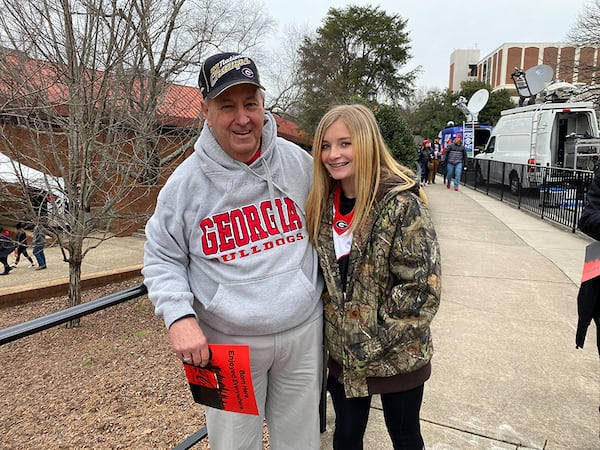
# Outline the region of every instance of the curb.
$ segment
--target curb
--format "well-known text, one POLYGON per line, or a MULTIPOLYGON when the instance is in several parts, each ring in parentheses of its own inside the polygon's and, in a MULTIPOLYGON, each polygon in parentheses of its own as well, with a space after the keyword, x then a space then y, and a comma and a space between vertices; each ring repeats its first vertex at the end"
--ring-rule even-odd
MULTIPOLYGON (((63 277, 61 278, 35 283, 25 287, 11 288, 0 289, 0 309, 23 304, 33 301, 56 296, 63 296, 68 294, 69 284, 69 277, 63 277)), ((82 275, 81 282, 82 289, 87 289, 115 282, 127 280, 141 275, 143 264, 139 264, 85 275, 82 275)))

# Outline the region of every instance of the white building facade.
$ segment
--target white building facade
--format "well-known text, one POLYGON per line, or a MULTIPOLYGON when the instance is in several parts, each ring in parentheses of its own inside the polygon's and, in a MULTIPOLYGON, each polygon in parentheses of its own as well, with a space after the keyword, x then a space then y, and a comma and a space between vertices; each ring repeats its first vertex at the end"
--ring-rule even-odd
POLYGON ((480 49, 465 49, 463 50, 454 50, 450 56, 449 88, 453 91, 459 91, 461 82, 468 80, 470 81, 479 79, 477 72, 480 59, 480 49))

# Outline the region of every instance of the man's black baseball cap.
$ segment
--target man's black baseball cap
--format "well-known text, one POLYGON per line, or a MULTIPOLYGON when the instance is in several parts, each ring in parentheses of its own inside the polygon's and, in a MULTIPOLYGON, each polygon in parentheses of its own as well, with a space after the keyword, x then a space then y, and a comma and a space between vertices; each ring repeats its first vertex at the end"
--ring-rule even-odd
POLYGON ((265 89, 260 83, 257 67, 251 58, 236 53, 230 52, 217 54, 210 57, 203 63, 199 77, 199 86, 204 98, 215 98, 225 90, 233 86, 241 84, 252 84, 262 89, 265 89))

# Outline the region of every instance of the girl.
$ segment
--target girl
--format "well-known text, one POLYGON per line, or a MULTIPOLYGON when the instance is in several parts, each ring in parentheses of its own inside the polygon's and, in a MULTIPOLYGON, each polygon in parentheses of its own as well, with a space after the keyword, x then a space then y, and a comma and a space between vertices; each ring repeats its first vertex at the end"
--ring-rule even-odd
POLYGON ((441 267, 439 246, 427 207, 419 196, 419 188, 408 170, 395 161, 386 146, 371 110, 361 105, 341 105, 329 110, 318 124, 313 143, 314 181, 306 204, 309 235, 317 249, 328 292, 324 297, 325 334, 329 353, 327 385, 336 414, 333 449, 362 449, 372 394, 380 394, 387 428, 396 450, 423 448, 419 419, 424 383, 430 376, 432 350, 430 324, 438 308, 441 289, 441 267))

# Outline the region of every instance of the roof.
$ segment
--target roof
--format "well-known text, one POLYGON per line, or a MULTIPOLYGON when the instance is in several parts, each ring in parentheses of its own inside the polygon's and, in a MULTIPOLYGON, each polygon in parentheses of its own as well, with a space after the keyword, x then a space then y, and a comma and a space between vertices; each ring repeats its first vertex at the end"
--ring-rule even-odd
POLYGON ((202 113, 201 100, 201 94, 199 88, 182 85, 173 84, 169 84, 166 89, 166 94, 164 100, 159 104, 158 113, 158 120, 163 126, 182 127, 198 127, 202 113))
POLYGON ((501 111, 501 116, 516 114, 528 111, 538 112, 542 110, 558 110, 556 111, 571 110, 581 111, 590 110, 594 110, 594 106, 593 102, 548 102, 544 103, 522 106, 501 111))
MULTIPOLYGON (((27 73, 27 82, 19 83, 7 81, 11 77, 0 77, 0 102, 4 104, 8 103, 12 107, 29 108, 33 105, 42 107, 49 102, 54 108, 57 113, 64 116, 68 115, 69 102, 68 98, 69 94, 65 85, 56 81, 60 76, 55 65, 46 62, 25 57, 21 54, 5 52, 2 56, 21 73, 27 73), (48 98, 42 98, 39 92, 43 92, 43 96, 48 98)), ((199 124, 202 115, 201 106, 201 94, 199 88, 175 83, 166 85, 165 94, 158 107, 157 118, 160 125, 168 127, 196 128, 199 124)), ((310 145, 310 137, 294 123, 279 116, 275 115, 279 136, 298 144, 306 146, 310 145)), ((103 72, 97 71, 92 74, 98 84, 102 80, 103 72)))
POLYGON ((277 132, 278 136, 293 142, 300 145, 309 146, 312 144, 312 140, 305 131, 301 129, 298 125, 291 121, 285 119, 273 113, 277 126, 277 132))

